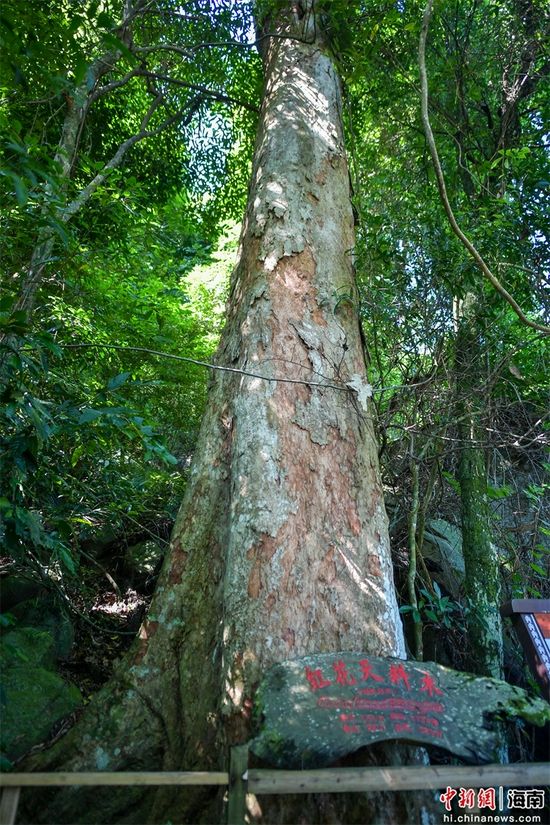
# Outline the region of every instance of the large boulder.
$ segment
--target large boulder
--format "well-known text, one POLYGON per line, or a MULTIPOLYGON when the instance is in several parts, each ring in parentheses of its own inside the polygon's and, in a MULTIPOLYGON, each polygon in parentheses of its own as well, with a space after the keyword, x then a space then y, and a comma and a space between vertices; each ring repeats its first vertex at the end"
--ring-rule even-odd
POLYGON ((65 607, 54 595, 49 594, 44 598, 32 599, 16 605, 11 611, 16 620, 17 627, 33 628, 50 633, 54 641, 56 658, 63 660, 68 659, 74 640, 74 628, 65 607))
POLYGON ((97 559, 102 557, 107 553, 108 549, 117 539, 117 535, 113 526, 108 523, 91 531, 81 537, 80 544, 80 549, 90 556, 97 559))
POLYGON ((127 554, 131 567, 137 574, 142 575, 152 574, 165 551, 158 543, 150 539, 147 539, 127 548, 127 554))
POLYGON ((0 596, 1 612, 5 613, 10 611, 15 606, 20 603, 37 597, 48 592, 42 583, 26 576, 18 574, 12 574, 0 577, 0 596))
POLYGON ((12 762, 32 747, 45 739, 59 721, 72 712, 84 702, 77 687, 66 682, 54 671, 56 656, 54 639, 50 633, 29 627, 14 630, 4 635, 0 649, 0 661, 2 672, 0 695, 2 718, 0 745, 3 754, 12 762))

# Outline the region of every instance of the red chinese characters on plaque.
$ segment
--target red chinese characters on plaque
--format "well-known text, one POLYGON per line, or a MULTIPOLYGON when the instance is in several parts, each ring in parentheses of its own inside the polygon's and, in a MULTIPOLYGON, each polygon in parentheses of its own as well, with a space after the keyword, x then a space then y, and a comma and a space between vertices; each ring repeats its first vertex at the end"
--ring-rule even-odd
MULTIPOLYGON (((351 665, 340 657, 332 663, 332 669, 336 674, 335 681, 342 686, 354 686, 354 696, 337 699, 326 696, 319 696, 316 706, 330 710, 344 710, 340 715, 341 729, 346 734, 352 735, 364 732, 389 734, 406 735, 412 738, 428 739, 436 744, 442 737, 438 716, 444 713, 445 707, 441 701, 430 701, 428 697, 444 697, 444 692, 438 687, 436 679, 429 671, 418 672, 418 667, 412 668, 405 662, 364 658, 357 661, 358 669, 355 673, 351 665), (418 693, 425 694, 425 698, 417 698, 418 693), (411 699, 411 688, 415 697, 411 699)), ((314 692, 320 685, 327 686, 332 682, 323 675, 321 668, 313 673, 310 668, 306 667, 305 676, 314 692)))
POLYGON ((255 707, 258 724, 256 736, 248 743, 252 752, 276 767, 294 769, 324 767, 357 749, 384 740, 403 740, 444 749, 476 764, 492 761, 494 749, 499 746, 499 728, 490 721, 504 706, 529 711, 530 701, 524 691, 501 682, 451 670, 431 662, 420 662, 374 656, 368 653, 342 652, 314 654, 274 665, 265 675, 256 693, 255 707))

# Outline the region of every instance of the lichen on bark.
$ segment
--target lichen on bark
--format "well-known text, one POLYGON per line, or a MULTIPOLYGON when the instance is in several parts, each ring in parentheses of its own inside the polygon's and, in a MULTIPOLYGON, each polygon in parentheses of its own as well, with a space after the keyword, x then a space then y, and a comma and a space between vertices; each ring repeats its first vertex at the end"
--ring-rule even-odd
POLYGON ((483 436, 479 421, 484 407, 483 391, 482 354, 478 324, 479 303, 474 293, 469 292, 459 306, 455 352, 459 417, 459 433, 462 441, 458 455, 458 478, 460 485, 462 533, 462 543, 465 567, 465 590, 471 606, 468 628, 468 637, 471 653, 470 669, 478 675, 501 678, 503 661, 502 623, 498 607, 500 603, 500 563, 493 540, 488 492, 485 450, 483 446, 483 436))

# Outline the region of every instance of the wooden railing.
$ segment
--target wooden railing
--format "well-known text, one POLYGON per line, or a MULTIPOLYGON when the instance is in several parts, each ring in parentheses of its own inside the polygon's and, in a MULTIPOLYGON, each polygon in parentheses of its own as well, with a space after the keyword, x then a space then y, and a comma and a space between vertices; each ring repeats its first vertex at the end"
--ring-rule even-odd
POLYGON ((4 788, 0 807, 0 825, 15 825, 20 789, 32 787, 105 786, 163 786, 194 786, 201 785, 228 786, 227 825, 245 825, 246 795, 334 792, 396 791, 453 787, 479 788, 498 787, 522 787, 548 784, 550 777, 550 763, 472 766, 463 767, 445 766, 422 766, 355 768, 334 768, 298 771, 255 769, 248 769, 248 747, 244 745, 232 748, 229 772, 110 772, 16 773, 0 773, 0 787, 4 788))

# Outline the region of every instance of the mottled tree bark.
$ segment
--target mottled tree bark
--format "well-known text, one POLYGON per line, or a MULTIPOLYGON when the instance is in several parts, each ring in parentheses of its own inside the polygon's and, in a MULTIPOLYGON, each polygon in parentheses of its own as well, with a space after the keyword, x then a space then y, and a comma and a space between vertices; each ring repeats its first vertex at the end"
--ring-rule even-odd
POLYGON ((500 602, 500 565, 493 537, 490 506, 487 491, 486 451, 479 443, 485 438, 480 420, 485 404, 483 397, 483 352, 480 342, 480 332, 477 326, 477 311, 479 304, 473 293, 469 293, 461 303, 457 319, 457 332, 455 346, 460 445, 458 456, 458 479, 460 484, 461 500, 462 542, 465 566, 465 591, 475 609, 468 620, 468 639, 472 656, 469 669, 481 676, 502 678, 503 654, 502 622, 498 609, 500 602))
MULTIPOLYGON (((288 16, 271 22, 280 34, 298 34, 303 42, 285 37, 264 39, 265 84, 248 202, 227 313, 227 322, 216 358, 217 364, 265 377, 215 371, 210 379, 208 402, 183 503, 175 525, 170 550, 147 618, 127 657, 107 687, 95 697, 75 729, 34 767, 75 769, 216 769, 227 764, 230 745, 247 742, 252 732, 254 693, 263 674, 273 663, 311 653, 352 649, 405 658, 404 640, 394 590, 388 533, 371 418, 347 382, 367 382, 357 314, 349 301, 339 300, 355 291, 352 260, 353 220, 341 119, 339 79, 325 49, 318 20, 288 16)), ((221 795, 212 790, 100 791, 77 790, 60 792, 50 804, 27 809, 32 822, 223 822, 221 795)), ((412 802, 397 794, 251 799, 251 819, 263 822, 413 822, 421 820, 418 794, 412 802)), ((408 758, 396 747, 373 751, 384 764, 408 758)))

